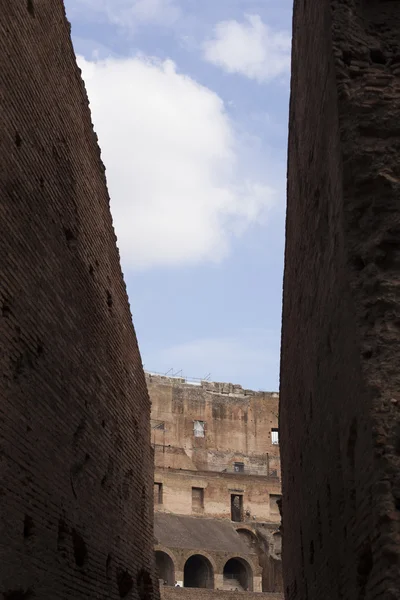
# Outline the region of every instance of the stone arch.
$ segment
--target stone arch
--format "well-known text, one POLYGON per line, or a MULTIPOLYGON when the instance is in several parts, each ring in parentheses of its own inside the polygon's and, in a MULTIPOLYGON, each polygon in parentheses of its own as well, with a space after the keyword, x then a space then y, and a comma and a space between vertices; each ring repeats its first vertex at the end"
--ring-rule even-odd
POLYGON ((184 587, 195 588, 201 588, 214 589, 214 568, 212 562, 204 554, 196 553, 189 556, 186 561, 184 567, 184 587))
POLYGON ((253 569, 248 561, 241 557, 231 557, 225 564, 223 570, 223 585, 225 590, 233 590, 237 589, 240 591, 253 591, 253 569))
POLYGON ((171 556, 169 552, 165 552, 164 550, 156 549, 155 552, 155 556, 156 570, 159 579, 163 581, 165 585, 173 586, 175 582, 175 563, 171 556))

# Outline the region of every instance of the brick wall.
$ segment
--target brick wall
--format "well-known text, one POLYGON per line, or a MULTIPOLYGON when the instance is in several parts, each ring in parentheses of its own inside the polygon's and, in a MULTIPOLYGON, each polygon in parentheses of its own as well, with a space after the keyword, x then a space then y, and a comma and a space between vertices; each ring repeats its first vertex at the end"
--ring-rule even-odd
POLYGON ((283 600, 283 594, 267 593, 245 592, 239 592, 219 590, 212 590, 193 588, 178 588, 161 586, 161 599, 164 600, 283 600))
POLYGON ((149 600, 158 596, 158 581, 153 592, 152 479, 152 453, 150 443, 150 405, 120 265, 110 213, 104 171, 91 123, 86 94, 76 65, 62 0, 0 0, 1 175, 0 180, 0 483, 0 593, 5 600, 52 599, 127 598, 149 600))
POLYGON ((400 290, 398 283, 400 262, 399 150, 400 146, 400 10, 397 2, 372 0, 296 0, 295 4, 290 118, 287 226, 284 293, 280 404, 281 451, 283 471, 283 562, 287 600, 367 600, 379 598, 389 600, 400 597, 399 544, 400 472, 399 416, 400 398, 399 352, 400 290))

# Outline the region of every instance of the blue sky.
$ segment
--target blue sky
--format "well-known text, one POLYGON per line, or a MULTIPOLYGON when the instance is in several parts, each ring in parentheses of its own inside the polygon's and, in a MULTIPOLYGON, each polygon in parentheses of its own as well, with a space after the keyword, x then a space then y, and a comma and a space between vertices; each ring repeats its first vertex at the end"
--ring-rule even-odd
POLYGON ((186 376, 238 383, 250 389, 278 390, 284 234, 287 123, 289 94, 290 40, 292 0, 66 0, 67 17, 71 20, 73 41, 91 104, 92 116, 105 163, 113 217, 134 320, 145 369, 156 372, 181 371, 186 376))

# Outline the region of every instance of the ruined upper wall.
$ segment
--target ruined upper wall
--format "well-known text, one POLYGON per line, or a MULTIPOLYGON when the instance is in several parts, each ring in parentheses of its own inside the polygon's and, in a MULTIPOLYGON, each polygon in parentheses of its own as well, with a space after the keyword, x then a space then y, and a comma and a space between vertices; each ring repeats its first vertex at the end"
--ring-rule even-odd
POLYGON ((246 470, 266 475, 269 456, 271 469, 279 473, 279 446, 271 442, 271 429, 278 427, 278 410, 279 398, 277 393, 245 391, 240 385, 216 383, 205 381, 198 385, 192 385, 179 378, 172 378, 146 374, 147 383, 152 405, 152 440, 156 447, 156 466, 158 445, 165 461, 170 457, 172 462, 163 466, 214 470, 232 469, 234 461, 243 462, 246 470), (194 423, 197 419, 205 423, 205 437, 195 437, 194 432, 194 423), (155 428, 162 423, 161 428, 155 428))
POLYGON ((150 405, 121 270, 111 218, 103 166, 91 123, 88 103, 71 44, 69 28, 61 0, 0 1, 0 130, 1 175, 0 180, 0 497, 0 596, 9 599, 71 600, 99 598, 148 600, 159 596, 157 583, 152 591, 153 538, 152 457, 150 442, 150 405))
POLYGON ((287 600, 370 600, 380 598, 387 600, 400 598, 399 527, 400 487, 399 436, 400 376, 398 371, 400 306, 399 270, 400 208, 399 200, 400 182, 400 16, 399 3, 387 0, 296 0, 293 25, 293 54, 289 135, 288 187, 280 400, 280 423, 283 484, 284 571, 287 600))

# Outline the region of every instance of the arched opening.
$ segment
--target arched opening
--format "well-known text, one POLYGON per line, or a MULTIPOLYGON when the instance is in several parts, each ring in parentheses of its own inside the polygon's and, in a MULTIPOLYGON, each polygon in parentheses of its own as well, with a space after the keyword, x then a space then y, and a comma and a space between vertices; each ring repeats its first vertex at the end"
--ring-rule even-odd
POLYGON ((203 588, 214 589, 214 575, 212 565, 208 559, 201 555, 194 555, 189 557, 185 564, 184 571, 184 587, 193 588, 203 588))
POLYGON ((225 590, 253 591, 253 579, 251 567, 247 562, 240 558, 232 558, 224 565, 223 576, 223 586, 225 590))
POLYGON ((160 551, 155 552, 156 563, 156 567, 159 579, 161 579, 164 583, 164 585, 174 586, 175 580, 175 571, 174 564, 170 556, 164 552, 160 551))

